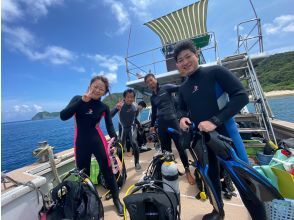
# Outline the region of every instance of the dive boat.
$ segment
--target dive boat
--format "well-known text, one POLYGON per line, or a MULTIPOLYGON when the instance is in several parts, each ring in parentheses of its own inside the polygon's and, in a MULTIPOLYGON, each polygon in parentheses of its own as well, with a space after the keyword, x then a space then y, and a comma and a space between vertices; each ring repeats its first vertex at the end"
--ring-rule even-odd
MULTIPOLYGON (((208 0, 202 0, 148 22, 145 25, 152 29, 160 38, 162 45, 157 48, 126 57, 126 69, 129 79, 125 86, 135 89, 137 93, 137 101, 151 94, 145 86, 143 76, 152 69, 159 83, 171 83, 178 84, 182 83, 182 78, 177 70, 172 56, 175 43, 182 40, 191 39, 199 49, 200 61, 201 66, 223 65, 229 69, 242 80, 246 80, 254 112, 250 113, 246 112, 236 116, 236 122, 243 122, 244 126, 239 128, 241 133, 252 134, 260 133, 261 137, 276 143, 281 139, 289 138, 294 136, 294 123, 279 120, 274 118, 256 74, 255 67, 262 61, 268 58, 268 54, 264 53, 261 30, 261 21, 257 17, 249 20, 240 22, 237 27, 238 35, 238 47, 234 55, 220 59, 214 33, 207 31, 206 23, 208 0), (152 58, 152 52, 161 52, 163 59, 142 64, 136 63, 136 59, 140 60, 141 54, 149 54, 152 58), (252 31, 246 35, 241 35, 238 28, 244 24, 252 24, 252 31), (258 46, 257 53, 251 54, 251 45, 258 46), (213 57, 215 61, 206 63, 206 56, 210 57, 209 60, 213 57)), ((41 194, 37 193, 36 189, 40 190, 44 195, 48 195, 50 191, 75 165, 73 148, 54 155, 51 146, 43 141, 36 152, 40 157, 39 162, 1 175, 1 219, 6 220, 39 220, 39 212, 43 205, 42 203, 41 194)), ((208 200, 204 201, 197 200, 195 197, 198 191, 197 186, 191 186, 183 175, 180 179, 181 206, 182 206, 181 218, 187 220, 202 219, 203 215, 212 211, 212 207, 208 200)), ((152 143, 148 145, 152 150, 140 154, 140 161, 142 168, 139 172, 135 171, 132 157, 125 157, 127 172, 127 180, 120 193, 120 198, 123 198, 129 186, 139 181, 142 177, 156 151, 152 143)), ((237 192, 237 196, 228 201, 224 200, 225 219, 251 219, 251 218, 237 192)), ((105 219, 123 219, 116 214, 112 200, 103 200, 105 219)), ((264 143, 250 143, 251 147, 261 147, 264 143)), ((104 195, 106 191, 98 186, 99 196, 104 195)), ((178 162, 180 171, 185 170, 178 162)), ((175 149, 174 154, 179 158, 175 149)), ((142 124, 149 124, 147 120, 142 124)))

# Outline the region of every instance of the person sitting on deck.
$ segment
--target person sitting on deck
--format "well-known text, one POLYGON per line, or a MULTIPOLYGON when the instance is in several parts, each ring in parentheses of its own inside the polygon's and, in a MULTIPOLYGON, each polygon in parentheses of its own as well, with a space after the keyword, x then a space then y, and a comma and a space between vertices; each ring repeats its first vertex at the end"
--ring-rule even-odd
POLYGON ((179 123, 177 117, 177 115, 173 101, 172 93, 178 91, 178 86, 171 84, 159 85, 153 73, 150 73, 145 76, 144 80, 148 87, 152 91, 152 95, 150 99, 152 108, 151 125, 150 131, 154 133, 155 131, 154 124, 157 119, 158 125, 158 133, 162 151, 167 151, 172 152, 171 145, 171 140, 172 138, 178 151, 181 160, 185 169, 186 176, 188 181, 191 185, 195 185, 195 181, 190 172, 189 167, 188 157, 186 152, 179 142, 179 134, 171 134, 168 130, 169 127, 180 131, 179 123))
MULTIPOLYGON (((221 66, 199 67, 198 60, 197 49, 191 40, 179 42, 175 47, 174 57, 176 61, 176 65, 181 75, 188 77, 179 89, 179 108, 182 115, 180 119, 180 126, 182 130, 186 130, 193 121, 197 130, 204 132, 209 132, 216 130, 223 135, 232 138, 236 148, 236 152, 240 159, 248 163, 247 155, 241 138, 234 121, 233 116, 239 112, 248 102, 248 96, 243 86, 237 77, 233 75, 230 71, 221 66)), ((221 193, 220 174, 219 163, 214 153, 208 148, 209 165, 208 176, 213 182, 220 201, 222 201, 221 193)), ((217 211, 213 209, 212 213, 206 214, 202 219, 224 219, 217 211)), ((249 200, 243 201, 248 210, 254 210, 249 200)))
POLYGON ((121 139, 123 146, 126 146, 126 141, 127 137, 129 138, 133 151, 134 156, 135 168, 136 170, 140 170, 141 166, 139 162, 139 149, 137 141, 137 131, 136 126, 138 111, 137 105, 134 102, 135 97, 135 93, 133 89, 128 89, 123 92, 124 101, 121 102, 121 104, 117 104, 115 108, 111 110, 111 114, 112 118, 118 111, 119 113, 119 122, 122 128, 120 140, 121 139))

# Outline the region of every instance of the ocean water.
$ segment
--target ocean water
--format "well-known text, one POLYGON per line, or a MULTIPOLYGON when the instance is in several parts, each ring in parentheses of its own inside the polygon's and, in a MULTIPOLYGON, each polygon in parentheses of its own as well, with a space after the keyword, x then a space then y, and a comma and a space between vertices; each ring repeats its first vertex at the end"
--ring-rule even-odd
MULTIPOLYGON (((66 121, 61 121, 59 118, 46 120, 29 121, 2 123, 1 142, 1 171, 10 171, 35 162, 37 159, 32 156, 32 151, 37 148, 37 143, 46 140, 50 145, 55 147, 54 152, 56 153, 73 147, 74 122, 73 119, 66 121)), ((294 122, 294 96, 288 96, 284 97, 269 98, 269 102, 273 112, 278 119, 294 122)), ((118 124, 118 120, 117 116, 112 119, 116 130, 118 124)), ((101 127, 102 131, 107 134, 104 123, 104 120, 102 120, 101 127)), ((147 112, 145 111, 142 115, 143 120, 147 118, 147 112)))

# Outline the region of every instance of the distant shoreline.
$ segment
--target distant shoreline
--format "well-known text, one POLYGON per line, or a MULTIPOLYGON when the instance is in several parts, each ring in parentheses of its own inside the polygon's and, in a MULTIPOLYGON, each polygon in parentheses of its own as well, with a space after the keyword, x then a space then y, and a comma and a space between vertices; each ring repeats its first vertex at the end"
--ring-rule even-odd
POLYGON ((285 96, 291 96, 293 95, 294 97, 294 90, 279 90, 275 91, 265 92, 264 93, 266 97, 270 97, 285 96))

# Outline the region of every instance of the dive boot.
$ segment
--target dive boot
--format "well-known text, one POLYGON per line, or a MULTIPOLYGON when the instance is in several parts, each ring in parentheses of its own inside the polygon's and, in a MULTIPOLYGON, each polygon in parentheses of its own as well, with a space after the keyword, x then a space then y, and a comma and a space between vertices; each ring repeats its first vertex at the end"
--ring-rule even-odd
POLYGON ((119 199, 120 198, 115 198, 117 199, 113 199, 113 202, 116 208, 117 212, 119 216, 123 216, 123 206, 119 199))
POLYGON ((207 214, 203 216, 202 220, 223 220, 224 218, 224 216, 222 216, 214 209, 212 212, 207 214))

